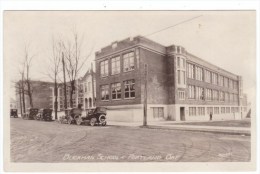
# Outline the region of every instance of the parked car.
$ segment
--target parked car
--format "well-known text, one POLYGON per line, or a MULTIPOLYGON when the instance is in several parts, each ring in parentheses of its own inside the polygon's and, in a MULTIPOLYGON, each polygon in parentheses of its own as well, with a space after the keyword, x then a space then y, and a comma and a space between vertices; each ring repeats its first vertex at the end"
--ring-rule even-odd
POLYGON ((35 115, 34 119, 37 120, 51 121, 52 119, 52 109, 43 108, 39 110, 37 115, 35 115))
POLYGON ((81 117, 82 111, 82 109, 78 108, 69 108, 65 110, 65 115, 61 117, 60 117, 59 121, 61 124, 66 123, 71 124, 78 123, 75 121, 79 118, 77 117, 81 117))
POLYGON ((94 109, 86 109, 86 114, 85 116, 81 116, 77 118, 76 117, 76 121, 77 125, 81 125, 82 123, 91 125, 92 126, 99 125, 106 126, 107 122, 106 121, 106 117, 107 113, 106 112, 106 108, 104 107, 97 107, 94 109))
POLYGON ((14 116, 12 117, 17 118, 18 118, 17 109, 10 109, 10 117, 14 116))
POLYGON ((38 113, 38 109, 36 108, 28 108, 26 111, 26 113, 22 114, 22 118, 25 119, 34 119, 34 118, 37 114, 38 113))

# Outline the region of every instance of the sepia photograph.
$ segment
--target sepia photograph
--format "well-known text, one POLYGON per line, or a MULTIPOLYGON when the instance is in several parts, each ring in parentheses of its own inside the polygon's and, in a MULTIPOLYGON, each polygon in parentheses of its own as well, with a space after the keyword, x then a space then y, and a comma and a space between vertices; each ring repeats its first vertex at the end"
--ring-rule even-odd
MULTIPOLYGON (((11 171, 51 171, 57 163, 56 171, 89 171, 88 165, 100 166, 107 165, 119 166, 130 165, 154 166, 162 164, 167 166, 188 165, 194 166, 194 171, 204 171, 202 168, 195 170, 196 166, 205 165, 206 171, 255 171, 256 157, 256 15, 255 10, 230 10, 180 11, 176 10, 154 11, 101 11, 15 10, 4 10, 3 15, 4 99, 9 102, 5 103, 4 146, 4 160, 6 168, 11 171), (27 165, 35 168, 31 170, 27 165)), ((180 171, 186 171, 184 167, 180 171)))

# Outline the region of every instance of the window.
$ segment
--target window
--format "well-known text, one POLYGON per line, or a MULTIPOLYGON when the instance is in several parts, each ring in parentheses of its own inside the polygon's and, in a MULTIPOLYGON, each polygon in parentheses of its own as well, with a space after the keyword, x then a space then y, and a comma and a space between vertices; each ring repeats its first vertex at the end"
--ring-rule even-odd
POLYGON ((178 84, 185 84, 185 71, 178 70, 177 72, 178 74, 178 84))
POLYGON ((197 67, 196 65, 195 69, 196 71, 195 76, 196 74, 196 80, 203 81, 203 69, 201 67, 197 67))
POLYGON ((205 82, 210 83, 211 83, 211 72, 207 70, 205 70, 205 82))
POLYGON ((230 113, 230 107, 226 107, 226 113, 230 113))
POLYGON ((101 77, 105 77, 108 76, 108 60, 104 60, 106 61, 102 61, 100 64, 100 72, 101 70, 100 74, 101 72, 101 77))
POLYGON ((185 67, 185 59, 183 58, 181 58, 181 64, 184 69, 185 67))
POLYGON ((179 69, 180 66, 180 57, 177 57, 177 65, 179 69))
POLYGON ((203 107, 198 107, 198 115, 205 115, 205 108, 203 107))
POLYGON ((87 90, 87 83, 84 83, 84 91, 86 94, 87 90))
POLYGON ((232 79, 229 79, 229 88, 233 89, 234 88, 234 84, 232 79))
POLYGON ((196 116, 196 107, 189 107, 189 116, 196 116))
POLYGON ((185 80, 186 81, 185 79, 186 75, 185 76, 185 71, 181 71, 181 77, 183 84, 186 84, 185 80))
POLYGON ((234 83, 234 89, 238 89, 238 82, 236 81, 232 82, 234 83))
POLYGON ((163 107, 154 107, 153 110, 153 118, 157 119, 165 117, 164 116, 164 112, 163 107))
POLYGON ((113 83, 115 84, 111 84, 111 87, 112 99, 121 99, 121 83, 113 83))
POLYGON ((212 90, 210 89, 206 89, 206 100, 212 100, 212 90))
POLYGON ((207 114, 213 113, 213 107, 207 107, 207 114))
POLYGON ((237 102, 238 100, 238 95, 236 94, 234 94, 234 101, 237 102))
POLYGON ((182 83, 181 82, 181 78, 180 75, 181 77, 180 70, 177 71, 178 75, 178 84, 182 83))
POLYGON ((214 114, 219 114, 219 107, 214 107, 214 114))
POLYGON ((178 91, 178 94, 179 100, 184 100, 185 98, 185 91, 178 91))
POLYGON ((194 65, 193 65, 189 63, 188 64, 188 78, 194 79, 194 65))
POLYGON ((124 82, 125 90, 125 98, 134 98, 135 96, 135 80, 128 80, 124 82))
POLYGON ((218 96, 219 98, 218 94, 218 91, 217 90, 213 90, 213 99, 214 101, 218 101, 218 96))
POLYGON ((104 101, 109 100, 109 85, 102 85, 101 88, 101 100, 104 101))
POLYGON ((200 87, 196 87, 196 96, 198 100, 204 100, 204 88, 200 87))
POLYGON ((219 93, 220 97, 220 101, 224 101, 224 92, 220 91, 219 93))
POLYGON ((124 72, 125 72, 129 71, 134 70, 135 65, 134 58, 134 52, 131 52, 123 55, 124 68, 124 72))
POLYGON ((189 90, 189 97, 188 95, 189 99, 195 99, 195 86, 188 85, 190 86, 188 86, 189 90))
POLYGON ((79 88, 78 91, 79 93, 83 93, 83 84, 79 84, 79 88))
POLYGON ((234 100, 234 94, 231 93, 230 96, 230 102, 233 102, 234 100))
POLYGON ((221 113, 224 114, 225 112, 225 107, 221 107, 221 113))
POLYGON ((224 77, 224 87, 228 87, 228 78, 226 77, 224 77))
POLYGON ((88 82, 88 91, 92 91, 91 88, 92 90, 91 82, 88 82))
POLYGON ((220 75, 218 80, 219 82, 219 86, 223 86, 223 82, 224 80, 223 76, 220 75))
POLYGON ((225 101, 229 102, 229 93, 225 93, 225 101))
POLYGON ((216 73, 212 73, 212 84, 218 85, 216 84, 218 84, 218 75, 216 73))
POLYGON ((112 58, 111 61, 111 74, 113 75, 121 73, 120 72, 120 57, 118 56, 119 57, 112 58))

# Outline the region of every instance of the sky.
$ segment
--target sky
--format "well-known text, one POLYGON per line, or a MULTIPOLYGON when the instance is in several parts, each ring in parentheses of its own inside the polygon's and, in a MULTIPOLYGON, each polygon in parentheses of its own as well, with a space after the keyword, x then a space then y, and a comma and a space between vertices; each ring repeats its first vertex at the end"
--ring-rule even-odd
POLYGON ((256 36, 255 11, 4 11, 4 61, 6 61, 5 71, 8 71, 7 78, 13 81, 19 79, 19 69, 24 56, 24 46, 29 44, 29 53, 34 56, 32 63, 32 79, 37 80, 51 81, 45 74, 49 67, 49 60, 51 53, 52 38, 62 38, 66 39, 72 37, 73 31, 77 31, 83 38, 82 51, 82 56, 91 55, 80 73, 81 77, 90 67, 91 62, 95 60, 95 52, 115 41, 119 41, 129 37, 140 35, 145 36, 154 41, 166 46, 174 44, 183 46, 187 51, 232 73, 242 76, 244 92, 248 94, 249 100, 253 99, 255 94, 256 80, 255 72, 256 62, 256 36), (176 24, 198 16, 200 17, 185 23, 172 27, 176 24), (169 28, 160 32, 150 35, 149 34, 165 28, 169 28))

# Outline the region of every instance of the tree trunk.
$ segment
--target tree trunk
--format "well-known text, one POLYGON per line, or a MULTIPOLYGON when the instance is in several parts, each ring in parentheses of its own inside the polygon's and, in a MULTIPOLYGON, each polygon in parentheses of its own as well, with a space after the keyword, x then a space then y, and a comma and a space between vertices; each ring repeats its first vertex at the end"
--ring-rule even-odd
POLYGON ((62 58, 63 70, 64 84, 64 100, 65 98, 64 103, 64 108, 67 109, 67 91, 66 87, 67 89, 66 85, 66 81, 65 68, 64 54, 62 52, 62 58))
POLYGON ((22 100, 22 96, 21 91, 22 93, 21 84, 19 84, 19 94, 20 108, 20 112, 22 117, 23 109, 22 100))
POLYGON ((75 90, 75 80, 72 80, 71 82, 70 95, 70 107, 73 108, 73 93, 75 90))
POLYGON ((31 108, 33 108, 33 105, 32 94, 30 81, 28 79, 27 83, 28 87, 28 93, 30 105, 31 108))
POLYGON ((58 93, 57 83, 56 76, 55 77, 55 82, 54 86, 55 84, 54 88, 55 100, 54 104, 55 116, 55 120, 59 119, 58 118, 57 115, 58 103, 57 99, 58 93))
POLYGON ((24 90, 25 92, 24 86, 24 82, 22 78, 22 101, 23 109, 23 113, 25 113, 25 95, 24 90))

